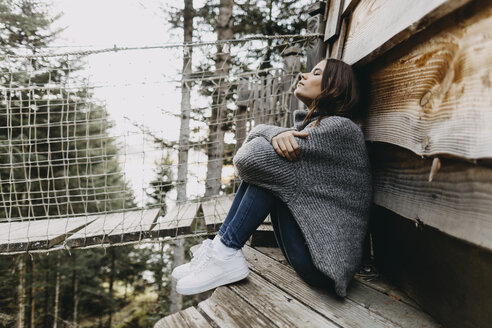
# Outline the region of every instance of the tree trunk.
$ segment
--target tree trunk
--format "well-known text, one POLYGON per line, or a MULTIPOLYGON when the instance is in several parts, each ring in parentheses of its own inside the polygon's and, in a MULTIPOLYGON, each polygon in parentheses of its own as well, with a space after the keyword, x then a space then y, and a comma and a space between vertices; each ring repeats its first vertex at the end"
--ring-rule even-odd
POLYGON ((18 294, 18 307, 17 324, 17 328, 24 328, 25 320, 25 279, 26 275, 25 268, 25 256, 20 254, 18 264, 19 279, 19 283, 17 288, 18 294))
MULTIPOLYGON (((183 80, 182 85, 181 110, 181 120, 179 144, 178 176, 177 187, 177 204, 181 204, 185 202, 187 198, 186 193, 188 154, 189 148, 190 130, 189 126, 191 107, 190 99, 191 87, 191 82, 185 80, 190 77, 192 61, 192 47, 184 47, 183 52, 183 63, 182 76, 183 80)), ((192 0, 185 0, 184 13, 184 43, 192 42, 193 34, 193 19, 195 14, 192 0)), ((170 313, 174 313, 180 311, 182 307, 182 296, 176 292, 176 281, 172 280, 171 285, 170 300, 171 298, 170 313)), ((175 240, 174 246, 173 263, 172 268, 176 267, 183 264, 184 256, 184 252, 183 239, 175 240)))
POLYGON ((35 294, 34 281, 35 263, 32 257, 29 259, 30 265, 30 294, 30 326, 31 328, 35 328, 35 294))
POLYGON ((59 254, 57 254, 56 263, 56 271, 55 292, 55 300, 54 313, 54 317, 53 328, 57 328, 59 311, 59 303, 60 283, 60 270, 59 265, 60 267, 60 261, 59 254))
POLYGON ((72 326, 75 328, 77 327, 78 313, 78 304, 79 300, 78 289, 78 279, 76 267, 76 257, 75 253, 72 254, 73 262, 73 315, 72 326))
POLYGON ((50 289, 51 277, 50 272, 49 270, 45 270, 45 282, 43 286, 44 292, 44 304, 43 323, 43 327, 48 327, 50 318, 48 314, 49 313, 50 301, 50 289))
MULTIPOLYGON (((212 108, 212 113, 209 126, 209 142, 207 147, 208 157, 205 198, 220 194, 221 178, 224 149, 224 122, 227 115, 227 102, 226 97, 230 87, 228 77, 230 66, 230 44, 217 44, 217 52, 215 61, 216 65, 216 75, 221 78, 217 80, 218 85, 213 95, 212 108)), ((232 14, 233 4, 233 0, 220 0, 219 14, 217 24, 217 40, 231 40, 233 37, 233 18, 232 14)))
POLYGON ((110 272, 109 291, 109 295, 111 302, 109 312, 109 316, 107 326, 109 328, 111 327, 113 310, 113 306, 114 302, 113 301, 113 289, 115 273, 115 265, 116 257, 114 247, 110 247, 111 261, 110 272))

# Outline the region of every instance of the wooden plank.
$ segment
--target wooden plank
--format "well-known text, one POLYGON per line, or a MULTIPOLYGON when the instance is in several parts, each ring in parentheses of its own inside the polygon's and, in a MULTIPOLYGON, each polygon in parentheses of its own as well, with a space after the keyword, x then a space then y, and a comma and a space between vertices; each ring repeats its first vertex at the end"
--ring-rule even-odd
POLYGON ((330 57, 332 58, 341 59, 343 54, 343 50, 345 41, 348 22, 348 18, 343 18, 341 24, 340 33, 338 37, 333 43, 331 49, 330 57))
POLYGON ((191 226, 195 221, 200 204, 201 203, 185 203, 177 206, 172 210, 163 218, 159 218, 150 233, 150 237, 158 237, 171 236, 171 237, 183 234, 187 234, 191 233, 191 226))
POLYGON ((375 206, 372 212, 371 229, 376 264, 381 273, 397 285, 424 308, 429 313, 446 327, 492 327, 492 317, 489 312, 492 307, 492 300, 490 296, 492 289, 492 281, 489 276, 492 271, 492 252, 469 243, 452 237, 427 226, 417 227, 410 221, 380 206, 375 206))
POLYGON ((19 222, 4 223, 0 224, 0 252, 7 252, 24 251, 38 249, 47 249, 63 241, 68 236, 81 229, 95 220, 98 216, 76 217, 55 219, 38 220, 19 222))
POLYGON ((355 278, 358 282, 376 290, 382 293, 387 295, 392 298, 405 303, 417 309, 421 309, 421 307, 405 293, 395 286, 389 283, 388 281, 381 279, 381 276, 367 280, 361 277, 356 273, 355 278))
POLYGON ((219 327, 229 328, 232 327, 249 327, 253 328, 274 327, 274 323, 256 309, 241 298, 234 292, 227 288, 219 287, 214 292, 210 298, 198 304, 198 308, 203 312, 219 327))
POLYGON ((120 225, 117 226, 112 232, 108 234, 109 242, 114 243, 141 240, 150 236, 150 231, 153 227, 158 216, 161 210, 160 208, 156 208, 152 209, 148 209, 121 213, 123 217, 120 225))
POLYGON ((184 310, 179 312, 183 319, 190 328, 210 328, 212 327, 206 320, 197 310, 195 307, 188 307, 188 308, 184 310))
POLYGON ((492 249, 492 168, 488 166, 480 166, 453 159, 440 158, 441 166, 430 183, 429 178, 433 160, 429 158, 421 158, 409 151, 394 146, 381 144, 372 146, 371 151, 374 171, 373 182, 374 195, 373 200, 375 204, 385 207, 402 216, 411 220, 418 225, 428 225, 450 235, 488 249, 492 249))
POLYGON ((341 299, 335 295, 334 291, 328 291, 313 287, 304 282, 291 267, 283 265, 263 254, 246 245, 242 249, 251 269, 304 304, 312 308, 327 318, 343 327, 396 327, 393 323, 378 315, 371 312, 362 306, 347 298, 341 299))
POLYGON ((492 63, 492 38, 484 37, 492 28, 492 1, 485 4, 478 2, 462 13, 457 13, 439 22, 438 33, 433 29, 423 33, 417 45, 411 49, 402 49, 391 58, 386 58, 387 64, 369 71, 371 89, 368 116, 363 128, 366 140, 390 143, 406 148, 420 155, 450 154, 454 156, 471 159, 484 158, 492 158, 492 112, 490 108, 492 101, 492 80, 490 67, 492 63))
POLYGON ((348 298, 370 310, 370 311, 379 315, 394 323, 395 326, 399 326, 407 328, 434 327, 442 327, 439 323, 434 320, 431 316, 423 311, 398 300, 381 293, 370 287, 360 283, 353 283, 348 294, 348 298))
POLYGON ((354 9, 360 1, 361 0, 344 0, 343 5, 342 16, 346 16, 351 15, 354 9))
MULTIPOLYGON (((326 44, 321 37, 310 39, 306 46, 306 51, 305 49, 306 57, 306 70, 310 72, 316 64, 323 59, 326 51, 326 44)), ((325 23, 324 18, 322 13, 308 18, 307 23, 307 29, 308 33, 318 33, 323 34, 325 30, 325 23)))
POLYGON ((218 229, 225 219, 228 213, 235 195, 227 195, 222 197, 217 197, 207 201, 202 202, 202 211, 203 209, 205 223, 209 231, 217 231, 218 229))
POLYGON ((180 314, 179 312, 172 314, 165 317, 156 322, 156 323, 153 328, 188 328, 190 327, 180 314))
POLYGON ((272 321, 279 327, 340 327, 318 313, 301 303, 292 296, 268 282, 255 272, 250 272, 246 283, 239 283, 230 285, 229 288, 235 292, 255 308, 272 321))
MULTIPOLYGON (((350 285, 347 297, 355 302, 376 313, 397 325, 405 327, 440 327, 439 323, 426 313, 414 302, 403 293, 387 283, 384 282, 380 279, 376 280, 378 284, 390 289, 391 294, 383 293, 376 289, 370 287, 358 279, 350 285)), ((263 247, 259 249, 256 246, 255 249, 283 264, 289 265, 279 248, 275 248, 263 247)))
POLYGON ((416 33, 428 27, 431 23, 472 1, 470 0, 415 0, 411 1, 391 0, 361 0, 353 11, 348 30, 348 37, 344 51, 343 60, 349 64, 357 66, 365 64, 379 56, 416 33))
POLYGON ((329 42, 336 38, 339 34, 340 29, 341 15, 343 0, 330 0, 330 4, 329 2, 326 24, 324 36, 324 41, 329 42))
POLYGON ((65 241, 65 245, 69 247, 78 247, 90 245, 107 242, 107 236, 119 225, 120 225, 124 217, 123 213, 112 213, 110 214, 102 214, 98 216, 96 220, 81 229, 69 237, 65 241))

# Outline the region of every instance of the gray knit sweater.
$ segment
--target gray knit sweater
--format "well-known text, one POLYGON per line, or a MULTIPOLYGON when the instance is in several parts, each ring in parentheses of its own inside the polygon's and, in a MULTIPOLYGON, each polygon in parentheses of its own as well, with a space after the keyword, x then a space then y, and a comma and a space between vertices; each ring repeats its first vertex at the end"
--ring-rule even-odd
POLYGON ((333 116, 322 119, 318 126, 313 128, 314 121, 319 117, 316 112, 309 118, 307 126, 301 130, 302 121, 307 114, 307 110, 296 110, 294 114, 295 128, 284 128, 270 125, 260 124, 253 128, 233 159, 236 173, 242 180, 269 190, 286 203, 302 232, 312 257, 314 265, 335 283, 335 293, 345 298, 348 285, 361 264, 364 239, 367 231, 370 207, 372 200, 372 183, 371 170, 363 133, 357 124, 345 117, 333 116), (286 130, 298 130, 309 134, 307 138, 295 137, 301 152, 298 160, 292 162, 276 153, 271 143, 273 137, 286 130))

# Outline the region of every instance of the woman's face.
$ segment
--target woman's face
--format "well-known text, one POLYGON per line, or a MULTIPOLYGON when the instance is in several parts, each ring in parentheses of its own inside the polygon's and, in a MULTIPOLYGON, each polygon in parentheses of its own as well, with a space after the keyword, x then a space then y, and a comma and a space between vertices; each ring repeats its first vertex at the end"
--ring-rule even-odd
POLYGON ((297 87, 294 92, 294 95, 300 100, 308 107, 310 106, 312 102, 317 96, 321 94, 321 84, 323 72, 326 64, 326 60, 322 60, 313 68, 311 72, 301 74, 301 79, 297 85, 297 87))

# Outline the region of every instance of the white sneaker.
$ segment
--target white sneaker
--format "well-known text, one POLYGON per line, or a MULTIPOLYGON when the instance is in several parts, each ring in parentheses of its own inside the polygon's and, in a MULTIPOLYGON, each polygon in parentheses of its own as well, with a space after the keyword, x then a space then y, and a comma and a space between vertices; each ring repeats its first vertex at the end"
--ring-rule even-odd
POLYGON ((190 250, 193 254, 193 257, 190 262, 180 265, 174 268, 172 272, 172 277, 178 280, 190 274, 193 267, 197 262, 202 253, 209 249, 212 244, 212 240, 207 238, 200 243, 202 244, 198 244, 191 247, 190 250))
POLYGON ((176 290, 177 292, 183 295, 188 295, 200 293, 217 287, 244 279, 249 275, 249 267, 240 248, 235 255, 226 260, 217 257, 215 253, 211 250, 201 256, 198 262, 190 274, 177 281, 176 290))

